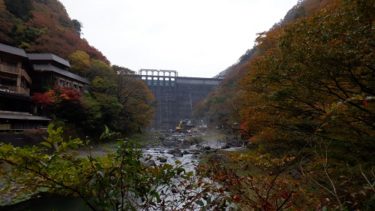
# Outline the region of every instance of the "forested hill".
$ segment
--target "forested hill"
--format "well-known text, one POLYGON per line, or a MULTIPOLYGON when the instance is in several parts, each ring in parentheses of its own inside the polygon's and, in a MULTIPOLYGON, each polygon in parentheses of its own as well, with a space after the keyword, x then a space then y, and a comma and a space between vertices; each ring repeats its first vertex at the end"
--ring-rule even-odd
POLYGON ((23 48, 30 52, 51 52, 67 59, 74 51, 81 50, 87 52, 91 58, 97 59, 108 63, 106 57, 99 51, 93 47, 84 39, 80 38, 81 29, 81 25, 79 21, 70 19, 63 5, 57 0, 0 0, 0 42, 23 48))
POLYGON ((235 192, 241 208, 246 209, 246 205, 253 209, 280 210, 281 201, 291 201, 287 209, 294 210, 375 210, 374 189, 375 143, 375 63, 375 0, 303 0, 286 15, 285 19, 266 32, 259 34, 255 46, 234 65, 226 71, 224 84, 203 103, 196 112, 200 118, 205 114, 212 124, 226 130, 228 134, 235 134, 241 137, 249 147, 248 151, 228 155, 229 167, 219 164, 211 168, 217 170, 213 174, 235 192), (232 175, 246 175, 235 181, 240 181, 238 186, 233 187, 232 175), (262 169, 263 173, 259 174, 254 168, 262 169), (267 191, 261 191, 265 187, 269 187, 267 191), (272 188, 276 194, 270 194, 272 188), (366 175, 372 175, 370 180, 366 175), (276 192, 283 189, 283 193, 276 192), (247 171, 249 175, 243 173, 247 171))
MULTIPOLYGON (((292 25, 316 17, 323 12, 337 10, 344 6, 345 1, 339 0, 300 0, 294 7, 290 9, 282 20, 274 24, 274 26, 268 31, 264 32, 260 32, 255 45, 239 58, 237 62, 218 74, 218 76, 223 77, 224 81, 219 89, 203 102, 196 111, 196 115, 200 116, 204 114, 210 118, 212 122, 219 122, 223 125, 229 125, 235 122, 240 122, 239 111, 238 105, 240 105, 238 101, 242 101, 239 97, 244 87, 242 87, 241 82, 246 74, 249 74, 252 70, 254 61, 265 55, 266 51, 260 49, 260 46, 268 45, 268 47, 273 47, 280 44, 278 41, 279 37, 273 37, 282 33, 292 25)), ((352 0, 346 4, 371 5, 373 1, 360 1, 352 0)), ((361 6, 367 11, 371 11, 374 6, 361 6)), ((322 23, 317 23, 317 27, 322 23)))

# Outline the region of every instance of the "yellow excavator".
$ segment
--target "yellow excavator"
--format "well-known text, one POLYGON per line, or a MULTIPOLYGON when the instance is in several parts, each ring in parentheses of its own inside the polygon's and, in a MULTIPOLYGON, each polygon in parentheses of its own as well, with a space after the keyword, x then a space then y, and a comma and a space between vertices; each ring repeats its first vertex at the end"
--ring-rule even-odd
POLYGON ((195 126, 193 125, 191 120, 185 119, 187 120, 181 120, 177 126, 176 127, 176 132, 186 132, 195 126))

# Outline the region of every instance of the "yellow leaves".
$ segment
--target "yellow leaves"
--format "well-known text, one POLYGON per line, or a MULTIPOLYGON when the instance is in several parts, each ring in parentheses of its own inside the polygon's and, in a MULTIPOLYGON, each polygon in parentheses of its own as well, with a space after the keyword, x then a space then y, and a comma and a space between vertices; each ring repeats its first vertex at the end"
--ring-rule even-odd
POLYGON ((71 64, 71 69, 76 72, 83 73, 87 71, 90 67, 90 57, 86 52, 79 50, 77 50, 69 56, 69 60, 71 64))

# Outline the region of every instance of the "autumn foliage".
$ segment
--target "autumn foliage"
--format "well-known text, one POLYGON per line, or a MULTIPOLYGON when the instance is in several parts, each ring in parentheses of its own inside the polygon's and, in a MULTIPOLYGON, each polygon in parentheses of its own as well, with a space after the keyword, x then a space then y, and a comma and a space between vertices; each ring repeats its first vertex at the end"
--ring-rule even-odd
POLYGON ((80 92, 74 89, 70 88, 56 88, 51 90, 50 90, 43 93, 34 93, 32 97, 33 102, 39 105, 46 106, 50 106, 54 104, 58 103, 62 101, 79 101, 81 96, 80 92))
POLYGON ((74 89, 68 88, 61 88, 57 91, 59 91, 59 98, 63 99, 61 100, 72 101, 76 101, 80 99, 81 95, 82 94, 78 91, 74 89))
POLYGON ((322 1, 306 0, 299 3, 288 15, 288 20, 277 24, 268 32, 260 33, 256 41, 253 54, 232 67, 222 87, 207 100, 205 109, 211 120, 217 124, 229 128, 238 123, 244 136, 254 149, 261 154, 275 158, 286 156, 300 156, 300 164, 290 167, 303 175, 305 188, 318 201, 320 207, 328 206, 337 209, 363 209, 374 205, 374 194, 373 183, 375 179, 373 176, 375 141, 375 74, 375 49, 374 42, 375 0, 369 0, 340 0, 322 1), (220 103, 225 103, 225 107, 220 103))
POLYGON ((76 30, 76 21, 70 19, 63 5, 57 0, 47 0, 43 1, 33 0, 0 0, 0 42, 5 43, 23 48, 30 52, 50 52, 60 56, 60 57, 67 58, 74 52, 78 50, 87 52, 91 57, 108 63, 108 61, 102 53, 90 45, 85 39, 81 38, 79 33, 76 30))

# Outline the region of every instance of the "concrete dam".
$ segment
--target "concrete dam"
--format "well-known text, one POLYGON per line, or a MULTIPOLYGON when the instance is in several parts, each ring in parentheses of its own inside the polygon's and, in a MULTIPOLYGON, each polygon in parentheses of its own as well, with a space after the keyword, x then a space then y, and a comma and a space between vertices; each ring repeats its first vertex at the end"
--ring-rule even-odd
POLYGON ((193 110, 195 105, 200 101, 207 97, 209 93, 215 89, 223 79, 213 78, 183 77, 178 77, 178 71, 145 69, 141 69, 138 74, 146 83, 155 96, 157 105, 156 106, 154 119, 151 126, 152 129, 165 130, 174 129, 181 120, 192 119, 193 110))

